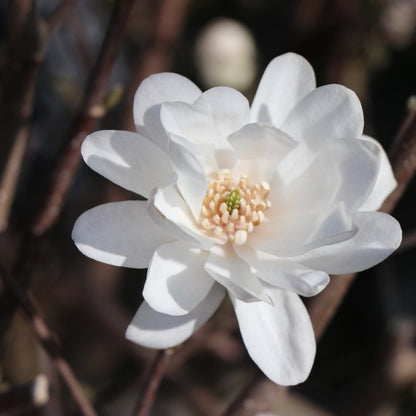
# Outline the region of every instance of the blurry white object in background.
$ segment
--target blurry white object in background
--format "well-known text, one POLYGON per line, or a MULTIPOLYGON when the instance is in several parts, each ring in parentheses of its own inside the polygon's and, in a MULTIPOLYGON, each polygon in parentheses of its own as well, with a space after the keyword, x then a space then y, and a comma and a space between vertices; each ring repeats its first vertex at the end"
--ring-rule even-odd
POLYGON ((202 81, 208 88, 220 85, 232 87, 242 91, 247 90, 251 85, 256 75, 257 70, 256 65, 256 45, 253 37, 246 27, 236 21, 229 19, 217 19, 206 26, 196 39, 195 52, 196 64, 202 81))
POLYGON ((392 0, 388 2, 381 16, 381 26, 389 42, 397 47, 406 47, 413 39, 416 32, 416 0, 392 0))

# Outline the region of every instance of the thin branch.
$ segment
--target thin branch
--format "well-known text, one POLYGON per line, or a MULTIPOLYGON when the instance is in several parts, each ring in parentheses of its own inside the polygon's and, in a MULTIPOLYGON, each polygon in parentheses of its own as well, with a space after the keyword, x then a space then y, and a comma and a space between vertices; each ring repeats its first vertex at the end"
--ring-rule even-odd
POLYGON ((412 230, 404 234, 401 245, 395 253, 398 253, 406 251, 415 247, 416 245, 416 230, 412 230))
POLYGON ((7 227, 9 217, 16 190, 29 133, 29 123, 32 113, 35 86, 40 65, 43 60, 44 52, 52 31, 67 15, 75 4, 75 0, 63 0, 51 15, 46 24, 42 24, 36 17, 36 1, 21 1, 9 2, 7 16, 8 27, 7 40, 7 56, 2 85, 2 92, 0 102, 0 122, 2 126, 1 137, 3 155, 8 155, 4 167, 1 171, 0 194, 0 233, 7 227))
POLYGON ((11 291, 30 319, 35 332, 39 339, 41 344, 52 359, 59 373, 69 390, 74 401, 77 405, 83 416, 98 416, 85 395, 79 383, 71 369, 60 353, 60 349, 58 344, 48 327, 40 315, 35 305, 26 292, 12 276, 10 276, 6 269, 0 263, 0 273, 3 280, 11 291))
POLYGON ((135 416, 148 416, 150 412, 152 406, 157 392, 161 383, 169 356, 171 354, 171 350, 162 350, 158 351, 150 369, 149 373, 145 381, 143 391, 139 401, 133 414, 135 416))
POLYGON ((238 395, 222 415, 223 416, 251 416, 259 412, 268 410, 270 404, 276 401, 281 395, 286 393, 286 389, 266 379, 263 375, 257 372, 243 390, 238 395))
MULTIPOLYGON (((64 199, 68 191, 80 159, 80 145, 85 136, 90 132, 96 122, 104 113, 104 108, 101 104, 116 56, 124 33, 129 12, 134 0, 120 0, 115 4, 113 14, 95 68, 91 74, 80 112, 73 126, 71 135, 62 158, 59 162, 48 193, 43 200, 43 207, 34 222, 32 230, 26 238, 20 252, 16 270, 13 274, 24 288, 33 271, 33 263, 39 249, 39 242, 36 237, 43 234, 56 220, 61 210, 64 199)), ((3 335, 8 326, 16 305, 14 298, 9 296, 7 292, 2 290, 0 294, 0 337, 3 335)))
POLYGON ((2 78, 0 100, 0 123, 2 127, 0 131, 0 173, 1 177, 0 190, 0 231, 4 230, 7 225, 11 204, 13 200, 22 159, 28 135, 28 125, 31 114, 35 84, 42 56, 44 43, 43 34, 40 28, 36 14, 36 1, 9 1, 6 13, 6 40, 4 72, 2 78))
MULTIPOLYGON (((397 188, 391 193, 382 206, 380 210, 381 212, 391 213, 397 204, 416 172, 416 98, 410 97, 408 104, 408 114, 400 128, 390 153, 390 158, 394 174, 398 183, 397 188)), ((318 341, 321 337, 337 310, 355 278, 356 274, 334 276, 325 290, 312 298, 308 299, 307 306, 315 332, 318 341)), ((263 377, 261 380, 252 382, 244 395, 239 395, 222 416, 250 416, 261 410, 265 400, 260 398, 261 391, 259 388, 260 383, 273 384, 271 381, 265 381, 263 377), (250 397, 253 407, 250 412, 244 407, 247 397, 250 397)))
POLYGON ((92 71, 85 92, 79 113, 71 129, 64 153, 59 160, 50 185, 47 197, 44 201, 40 212, 35 220, 32 232, 36 235, 41 235, 49 229, 55 222, 60 213, 80 161, 80 147, 83 140, 92 130, 97 122, 104 116, 106 111, 103 102, 114 63, 116 59, 125 32, 130 11, 134 0, 118 0, 115 4, 111 20, 95 66, 92 71))
POLYGON ((396 138, 389 156, 397 182, 397 187, 386 200, 380 210, 383 212, 392 212, 394 208, 397 204, 415 173, 416 157, 416 96, 411 96, 408 101, 407 110, 408 114, 403 123, 396 138))
POLYGON ((68 15, 73 9, 76 4, 77 0, 62 0, 59 4, 53 11, 46 20, 47 27, 49 32, 55 29, 68 15))

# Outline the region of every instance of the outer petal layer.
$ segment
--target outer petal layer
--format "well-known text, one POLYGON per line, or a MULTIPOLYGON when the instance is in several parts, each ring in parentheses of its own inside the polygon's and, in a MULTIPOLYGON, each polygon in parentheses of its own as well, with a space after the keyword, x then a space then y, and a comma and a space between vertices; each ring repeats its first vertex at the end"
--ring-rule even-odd
POLYGON ((293 257, 292 260, 303 264, 314 269, 322 270, 330 274, 342 274, 362 271, 379 263, 391 254, 401 244, 402 232, 399 223, 392 216, 379 212, 357 212, 354 221, 359 231, 351 238, 338 244, 329 245, 316 248, 300 256, 293 257))
POLYGON ((262 302, 256 302, 248 303, 241 301, 230 295, 233 302, 243 340, 252 359, 259 367, 272 381, 281 385, 294 385, 304 381, 309 374, 314 360, 316 347, 312 326, 306 309, 298 295, 292 292, 278 289, 269 289, 268 293, 273 301, 273 305, 262 302))
POLYGON ((261 300, 267 302, 271 301, 264 291, 264 287, 262 283, 251 271, 248 265, 237 256, 231 246, 228 244, 221 246, 213 246, 210 251, 209 255, 205 264, 205 269, 214 279, 227 288, 227 290, 240 300, 248 302, 261 300))
POLYGON ((369 141, 375 145, 379 150, 380 165, 377 179, 373 189, 370 194, 361 206, 359 211, 373 211, 378 210, 389 194, 396 188, 397 184, 396 180, 395 180, 391 165, 383 148, 375 139, 364 135, 361 139, 369 141))
POLYGON ((94 170, 113 182, 129 190, 148 198, 152 189, 166 182, 174 173, 168 155, 146 138, 137 134, 125 131, 106 130, 94 132, 85 139, 82 145, 81 152, 86 163, 94 170))
POLYGON ((155 251, 150 264, 143 292, 144 298, 151 307, 158 312, 173 315, 183 315, 188 313, 194 309, 208 294, 215 282, 203 269, 208 253, 200 249, 192 247, 182 242, 173 242, 161 246, 155 251))
POLYGON ((282 131, 271 126, 252 123, 245 126, 236 132, 229 136, 228 140, 238 155, 238 161, 232 170, 234 177, 247 175, 252 183, 259 183, 263 181, 269 181, 276 166, 286 155, 296 147, 298 143, 293 140, 282 131))
POLYGON ((228 168, 234 160, 234 153, 226 138, 249 122, 250 109, 247 99, 238 91, 225 87, 217 87, 204 92, 194 104, 176 103, 168 103, 162 106, 161 113, 161 121, 167 132, 186 139, 200 149, 198 153, 205 153, 206 169, 207 174, 211 173, 219 168, 228 168))
POLYGON ((155 311, 144 301, 138 310, 126 332, 126 338, 138 344, 148 348, 163 349, 173 347, 183 342, 188 338, 208 320, 218 307, 225 295, 225 289, 220 285, 215 283, 208 295, 193 311, 186 315, 178 316, 173 316, 159 313, 155 311))
POLYGON ((124 201, 104 204, 91 209, 85 212, 77 219, 72 232, 72 237, 78 249, 87 256, 102 262, 118 266, 137 268, 147 268, 154 250, 162 244, 173 240, 169 234, 152 221, 147 212, 147 203, 143 201, 124 201))
POLYGON ((272 60, 267 67, 261 80, 254 98, 251 111, 251 122, 264 122, 279 127, 287 115, 302 98, 314 89, 316 85, 314 72, 310 64, 302 56, 292 53, 287 53, 272 60))
POLYGON ((313 270, 302 265, 294 262, 289 259, 278 258, 267 253, 254 250, 247 245, 235 247, 237 254, 246 262, 251 266, 253 273, 265 282, 274 287, 290 290, 302 296, 313 296, 321 292, 329 282, 329 277, 327 273, 321 271, 313 270))
POLYGON ((161 148, 166 149, 168 138, 164 129, 160 121, 160 108, 162 103, 176 101, 181 101, 187 103, 192 103, 200 96, 202 92, 196 85, 186 78, 180 75, 172 73, 162 73, 152 75, 145 79, 140 85, 135 95, 133 112, 134 114, 134 119, 138 133, 150 139, 161 148))
POLYGON ((356 233, 357 229, 352 220, 350 213, 346 211, 343 203, 338 203, 328 207, 320 213, 312 213, 301 216, 287 217, 284 216, 280 217, 276 216, 264 221, 249 237, 247 244, 255 249, 263 251, 281 257, 290 257, 299 255, 310 250, 315 247, 337 243, 351 237, 356 233))
POLYGON ((278 166, 277 170, 270 183, 271 187, 271 192, 269 196, 272 206, 268 213, 270 217, 275 215, 281 217, 301 216, 313 212, 322 212, 335 203, 342 201, 348 211, 354 211, 358 209, 374 187, 378 175, 380 160, 379 148, 372 143, 362 140, 337 139, 328 141, 326 146, 314 157, 314 161, 306 169, 302 170, 302 161, 298 159, 288 171, 292 178, 297 175, 296 179, 287 181, 281 165, 297 151, 296 149, 278 166))
POLYGON ((199 217, 203 198, 205 195, 208 185, 204 169, 197 157, 188 149, 182 145, 174 142, 170 142, 169 149, 169 153, 177 175, 177 185, 182 195, 193 215, 196 220, 199 217))
POLYGON ((364 122, 362 108, 359 100, 355 93, 347 88, 340 85, 325 85, 314 90, 305 97, 296 105, 282 124, 281 129, 296 139, 306 141, 313 147, 323 139, 354 138, 360 138, 362 134, 364 122))

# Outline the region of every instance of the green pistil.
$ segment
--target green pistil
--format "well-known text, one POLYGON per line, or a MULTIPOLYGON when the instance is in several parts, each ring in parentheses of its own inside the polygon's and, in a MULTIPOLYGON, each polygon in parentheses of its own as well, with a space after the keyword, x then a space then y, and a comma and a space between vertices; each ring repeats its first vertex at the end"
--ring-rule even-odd
POLYGON ((227 204, 227 209, 230 215, 231 215, 232 212, 234 208, 239 209, 240 205, 240 200, 241 198, 239 189, 233 189, 227 196, 225 200, 226 206, 227 204))

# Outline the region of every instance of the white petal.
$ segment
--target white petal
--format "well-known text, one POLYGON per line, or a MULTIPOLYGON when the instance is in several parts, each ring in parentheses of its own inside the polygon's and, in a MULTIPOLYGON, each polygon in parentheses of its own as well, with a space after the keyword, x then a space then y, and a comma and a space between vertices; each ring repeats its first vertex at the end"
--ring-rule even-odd
POLYGON ((373 188, 376 181, 380 163, 379 152, 379 148, 372 143, 361 140, 337 140, 329 143, 327 150, 328 160, 327 167, 330 163, 330 157, 335 165, 333 169, 328 169, 328 173, 338 174, 341 179, 340 186, 335 195, 335 201, 340 201, 344 202, 348 210, 352 211, 357 210, 368 196, 373 188))
POLYGON ((287 115, 302 98, 314 89, 316 85, 314 72, 310 64, 302 56, 292 53, 287 53, 272 60, 267 67, 262 77, 252 104, 251 117, 251 121, 256 122, 264 122, 279 127, 287 115))
POLYGON ((213 246, 210 251, 209 255, 205 264, 205 270, 210 274, 212 278, 216 280, 224 286, 237 298, 245 301, 260 300, 270 302, 270 300, 264 292, 263 284, 259 280, 251 271, 249 266, 236 255, 230 244, 220 246, 213 246))
POLYGON ((204 270, 204 264, 208 255, 207 251, 192 247, 182 242, 174 242, 160 246, 155 252, 150 263, 143 292, 143 296, 150 307, 158 312, 171 315, 183 315, 188 313, 194 309, 208 294, 215 282, 204 270))
POLYGON ((149 196, 152 189, 164 183, 173 175, 173 170, 168 155, 147 139, 137 134, 125 131, 106 130, 95 132, 88 136, 84 141, 81 148, 82 155, 86 163, 94 170, 113 182, 123 187, 147 198, 149 196))
POLYGON ((187 103, 192 103, 200 96, 201 92, 196 85, 186 78, 180 75, 172 73, 161 73, 152 75, 145 79, 140 85, 135 95, 133 111, 137 132, 150 139, 161 148, 166 149, 167 143, 167 135, 160 121, 160 105, 165 102, 179 101, 187 103))
POLYGON ((359 100, 355 93, 347 88, 340 85, 328 85, 317 88, 301 100, 288 115, 281 127, 281 129, 297 140, 303 140, 312 146, 316 146, 315 142, 319 142, 326 139, 351 138, 360 138, 362 134, 364 122, 362 108, 359 100))
POLYGON ((252 359, 264 373, 268 377, 274 382, 281 385, 293 385, 303 382, 309 374, 314 360, 316 348, 313 330, 307 311, 297 294, 290 291, 271 288, 268 292, 273 301, 273 305, 262 302, 246 303, 235 298, 231 295, 243 340, 252 359))
POLYGON ((343 202, 328 206, 323 212, 312 213, 301 216, 275 216, 270 219, 266 217, 265 221, 257 227, 246 243, 257 250, 264 251, 279 257, 296 256, 310 250, 315 247, 330 244, 334 244, 347 239, 356 233, 357 230, 352 220, 350 213, 346 211, 343 202))
POLYGON ((382 146, 373 138, 364 135, 361 139, 369 141, 378 147, 380 160, 379 171, 377 179, 373 189, 370 194, 360 208, 360 211, 374 211, 380 208, 380 207, 389 194, 396 188, 397 184, 396 180, 395 180, 391 165, 387 156, 382 146))
MULTIPOLYGON (((379 166, 379 148, 372 143, 362 140, 337 139, 339 140, 329 140, 316 156, 314 161, 305 170, 298 172, 295 180, 293 170, 301 170, 302 161, 297 161, 289 173, 291 181, 283 177, 282 166, 278 166, 270 184, 271 190, 269 197, 272 205, 269 215, 273 216, 275 211, 279 211, 279 215, 287 216, 304 215, 310 212, 322 211, 331 204, 342 201, 347 209, 351 211, 357 210, 372 190, 377 177, 379 166)), ((296 148, 292 153, 296 152, 296 148)), ((286 162, 286 158, 282 163, 286 162)))
POLYGON ((204 169, 197 157, 188 149, 182 145, 171 141, 169 144, 169 152, 177 177, 177 185, 181 194, 186 202, 195 219, 198 219, 200 215, 203 199, 205 196, 208 186, 207 180, 204 169))
POLYGON ((330 274, 340 274, 358 272, 369 268, 379 263, 389 256, 393 251, 397 249, 401 242, 402 234, 399 223, 391 216, 383 213, 375 212, 358 212, 353 220, 359 231, 352 238, 340 243, 316 248, 300 256, 291 259, 314 269, 322 270, 330 274))
MULTIPOLYGON (((191 105, 180 103, 169 103, 162 106, 161 113, 161 120, 167 132, 183 137, 191 142, 204 148, 206 153, 213 153, 219 168, 227 168, 234 159, 234 152, 227 140, 228 136, 248 123, 250 113, 248 101, 242 94, 232 88, 224 87, 215 87, 205 92, 191 105)), ((212 155, 207 155, 208 163, 212 155)))
POLYGON ((277 164, 298 144, 283 132, 271 126, 256 124, 248 124, 234 134, 230 135, 228 139, 238 156, 238 162, 233 169, 234 178, 243 175, 247 175, 253 183, 259 183, 264 180, 268 181, 277 164))
POLYGON ((137 268, 147 268, 155 248, 162 244, 174 240, 171 236, 156 224, 149 216, 147 212, 147 201, 124 201, 104 204, 91 209, 85 212, 77 219, 72 232, 72 237, 78 249, 87 256, 102 262, 118 266, 137 268))
POLYGON ((126 331, 126 338, 133 342, 148 348, 163 349, 173 347, 183 342, 188 338, 208 320, 216 310, 223 299, 225 295, 225 289, 220 285, 215 283, 208 295, 193 311, 186 315, 178 316, 173 316, 159 313, 155 311, 144 301, 140 307, 126 331))
POLYGON ((191 245, 206 249, 208 249, 214 244, 221 244, 226 241, 218 237, 212 233, 207 233, 195 220, 186 203, 176 188, 175 184, 170 184, 163 188, 158 188, 149 200, 149 213, 153 220, 163 228, 180 240, 187 242, 191 245))
POLYGON ((185 148, 197 159, 205 174, 209 174, 218 170, 219 168, 215 155, 215 147, 213 139, 205 140, 206 132, 211 122, 212 116, 196 109, 194 105, 178 102, 166 103, 161 107, 161 117, 169 136, 169 143, 172 147, 171 141, 185 148))
POLYGON ((252 271, 261 279, 272 286, 293 291, 302 296, 313 296, 319 293, 326 287, 329 282, 329 277, 327 273, 310 269, 300 264, 287 259, 279 258, 264 252, 254 250, 246 244, 235 248, 238 255, 251 266, 252 271))

